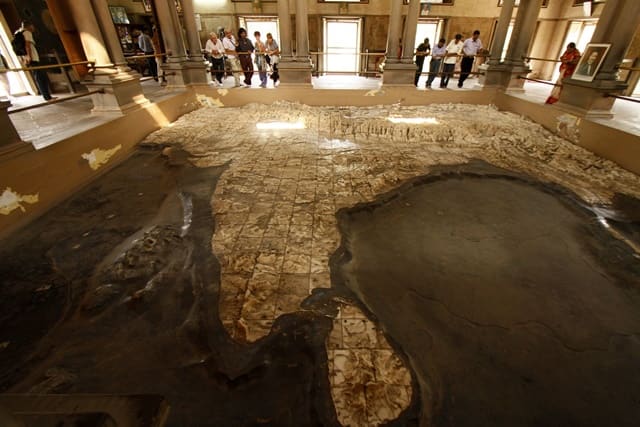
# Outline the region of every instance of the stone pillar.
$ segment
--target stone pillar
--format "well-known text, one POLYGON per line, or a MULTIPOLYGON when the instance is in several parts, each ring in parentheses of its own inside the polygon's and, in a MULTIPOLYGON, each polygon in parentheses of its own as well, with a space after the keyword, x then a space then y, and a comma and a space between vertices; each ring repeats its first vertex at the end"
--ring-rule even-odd
POLYGON ((182 0, 182 4, 184 16, 184 21, 187 35, 189 51, 189 60, 185 66, 186 71, 189 75, 189 84, 201 84, 206 85, 211 82, 211 75, 207 71, 207 66, 204 60, 202 47, 200 38, 197 30, 193 0, 182 0))
POLYGON ((479 70, 485 72, 479 76, 479 84, 486 87, 501 86, 507 85, 510 78, 510 67, 502 63, 501 58, 507 34, 514 8, 515 0, 504 0, 495 33, 489 61, 479 66, 479 70))
POLYGON ((118 35, 112 21, 112 17, 106 0, 91 0, 93 5, 97 20, 100 27, 100 30, 104 38, 106 48, 109 56, 120 71, 129 71, 131 70, 126 61, 118 35))
POLYGON ((309 46, 308 23, 308 7, 307 0, 296 0, 296 57, 304 61, 306 61, 309 56, 309 46))
MULTIPOLYGON (((295 57, 291 57, 290 43, 288 57, 283 55, 278 65, 279 72, 281 81, 280 85, 311 86, 311 77, 312 65, 309 53, 308 19, 307 6, 307 0, 296 0, 296 43, 297 49, 295 57)), ((280 3, 285 3, 289 0, 278 0, 278 11, 281 23, 291 17, 280 16, 281 10, 283 13, 286 7, 280 3)), ((281 27, 282 31, 285 28, 281 27)), ((290 26, 288 32, 290 33, 290 26)))
POLYGON ((490 54, 490 58, 487 64, 498 64, 501 62, 501 58, 512 15, 515 3, 515 0, 503 0, 502 8, 498 23, 495 32, 493 45, 490 54))
POLYGON ((9 157, 29 151, 33 151, 34 149, 33 145, 22 141, 8 115, 8 109, 11 105, 10 101, 6 100, 0 100, 0 129, 3 129, 0 133, 0 161, 9 157))
POLYGON ((523 91, 524 81, 517 77, 527 75, 531 70, 523 58, 527 54, 536 26, 542 4, 542 0, 521 0, 518 9, 507 54, 505 59, 505 63, 510 69, 510 75, 506 85, 507 89, 514 91, 523 91))
POLYGON ((140 85, 140 75, 127 67, 108 9, 106 0, 92 0, 90 1, 77 1, 69 2, 73 19, 78 30, 87 59, 95 61, 95 71, 85 77, 84 83, 90 91, 100 89, 105 92, 91 95, 94 106, 93 112, 128 112, 150 102, 145 98, 140 85), (114 43, 118 43, 117 49, 114 43))
MULTIPOLYGON (((410 0, 404 31, 403 40, 403 47, 402 62, 407 63, 414 63, 413 57, 414 55, 414 49, 416 38, 417 26, 420 10, 420 0, 416 1, 410 0)), ((436 39, 432 43, 437 44, 436 39)))
POLYGON ((171 10, 175 5, 170 6, 167 0, 155 0, 155 9, 158 19, 167 55, 167 62, 171 62, 178 63, 183 62, 186 58, 186 53, 182 39, 182 34, 177 32, 176 31, 174 24, 173 14, 171 10))
POLYGON ((627 87, 625 83, 617 80, 618 68, 624 58, 625 53, 632 40, 638 24, 638 16, 640 16, 640 0, 607 0, 592 38, 591 43, 610 43, 611 46, 594 80, 590 82, 583 81, 572 78, 563 80, 563 89, 557 107, 585 117, 613 117, 611 110, 616 98, 605 97, 605 93, 622 94, 627 87))
POLYGON ((195 18, 195 13, 193 4, 193 0, 182 0, 182 4, 184 17, 184 22, 187 36, 187 40, 189 52, 189 56, 192 61, 199 61, 203 58, 201 41, 197 29, 195 18))
POLYGON ((291 21, 289 5, 289 0, 278 0, 277 5, 277 10, 279 23, 280 35, 279 46, 281 54, 281 60, 291 60, 292 55, 291 40, 291 21))
POLYGON ((400 62, 397 57, 400 44, 400 40, 402 32, 402 2, 396 1, 391 1, 391 9, 389 21, 387 48, 385 64, 400 62))
MULTIPOLYGON (((174 0, 156 0, 155 4, 161 31, 167 53, 167 60, 161 67, 165 74, 167 81, 167 87, 171 88, 180 87, 185 87, 192 84, 206 84, 210 81, 211 77, 207 75, 206 67, 203 60, 197 61, 191 61, 187 54, 184 43, 182 28, 174 0)), ((183 9, 185 14, 185 22, 189 20, 187 16, 187 9, 183 9)), ((195 29, 195 15, 192 15, 193 24, 195 29)), ((193 13, 193 4, 191 4, 191 10, 193 13)), ((187 2, 183 2, 183 8, 185 4, 187 2)))
MULTIPOLYGON (((397 59, 400 38, 402 34, 402 1, 398 0, 392 0, 391 5, 390 20, 386 55, 385 64, 383 72, 383 85, 389 85, 414 86, 414 81, 416 67, 412 60, 408 62, 397 59)), ((413 41, 410 47, 407 43, 407 40, 403 40, 403 60, 406 55, 413 57, 413 44, 415 44, 415 36, 416 28, 413 28, 413 41)), ((410 0, 410 11, 412 6, 419 8, 419 0, 410 0)), ((408 16, 407 23, 408 27, 411 20, 408 16)), ((405 35, 410 31, 405 31, 405 35)), ((415 24, 417 25, 417 16, 415 24)))

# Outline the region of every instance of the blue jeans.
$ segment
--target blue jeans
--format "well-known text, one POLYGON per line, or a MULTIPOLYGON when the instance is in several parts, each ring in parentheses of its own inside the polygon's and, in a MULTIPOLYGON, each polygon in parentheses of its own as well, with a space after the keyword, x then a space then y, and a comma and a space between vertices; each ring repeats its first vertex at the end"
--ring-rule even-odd
MULTIPOLYGON (((442 63, 442 59, 432 59, 430 63, 430 68, 429 72, 430 72, 426 85, 430 87, 437 74, 440 68, 440 64, 442 63)), ((442 77, 441 80, 442 82, 442 77)))
POLYGON ((453 73, 455 68, 455 63, 451 64, 445 63, 443 69, 443 77, 442 75, 440 86, 443 87, 447 87, 449 80, 453 73))

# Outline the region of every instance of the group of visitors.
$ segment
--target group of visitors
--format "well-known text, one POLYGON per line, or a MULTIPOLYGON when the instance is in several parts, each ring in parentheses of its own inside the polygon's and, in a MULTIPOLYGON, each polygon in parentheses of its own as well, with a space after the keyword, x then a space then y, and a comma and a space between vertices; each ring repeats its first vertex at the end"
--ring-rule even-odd
POLYGON ((211 72, 214 79, 214 84, 221 86, 227 64, 234 78, 234 87, 241 87, 241 75, 244 74, 243 83, 245 87, 251 87, 254 71, 254 63, 260 79, 260 87, 266 88, 268 80, 268 72, 271 71, 271 78, 275 87, 279 79, 278 67, 280 48, 270 32, 266 34, 266 40, 262 41, 261 34, 258 30, 254 32, 254 43, 247 36, 247 31, 243 28, 239 28, 236 39, 230 29, 224 29, 224 37, 221 41, 215 32, 210 33, 210 37, 205 46, 205 50, 211 62, 211 72))
POLYGON ((470 74, 472 69, 475 57, 483 52, 483 44, 479 38, 480 32, 476 29, 470 38, 466 39, 463 43, 461 34, 456 34, 453 40, 445 47, 446 39, 442 38, 438 41, 438 44, 431 49, 428 37, 416 49, 416 64, 417 68, 415 76, 414 83, 417 86, 423 67, 425 57, 431 55, 431 60, 429 70, 429 76, 426 83, 426 88, 431 88, 436 76, 440 75, 440 88, 447 88, 450 78, 454 73, 455 66, 460 60, 460 76, 458 80, 458 88, 462 88, 464 82, 470 74))

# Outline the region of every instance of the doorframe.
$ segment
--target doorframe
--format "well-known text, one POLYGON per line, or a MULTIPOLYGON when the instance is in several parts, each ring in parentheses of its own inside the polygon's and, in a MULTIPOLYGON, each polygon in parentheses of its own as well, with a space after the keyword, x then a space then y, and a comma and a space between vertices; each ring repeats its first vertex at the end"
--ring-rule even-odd
MULTIPOLYGON (((348 17, 342 16, 322 16, 322 32, 323 38, 322 47, 323 55, 318 55, 318 68, 324 70, 328 60, 327 46, 328 38, 328 26, 329 22, 352 22, 357 23, 358 27, 357 33, 356 52, 356 66, 354 72, 344 72, 347 74, 360 75, 362 64, 363 62, 360 54, 362 53, 363 17, 359 16, 352 16, 348 17)), ((322 73, 319 75, 327 75, 329 74, 322 73)))

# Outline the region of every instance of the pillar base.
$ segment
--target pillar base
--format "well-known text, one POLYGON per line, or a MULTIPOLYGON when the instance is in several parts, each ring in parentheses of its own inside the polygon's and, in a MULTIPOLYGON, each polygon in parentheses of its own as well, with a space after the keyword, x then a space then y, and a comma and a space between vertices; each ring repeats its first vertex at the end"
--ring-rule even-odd
POLYGON ((526 80, 519 78, 521 76, 525 76, 532 71, 529 67, 521 65, 514 65, 506 63, 501 63, 497 64, 481 64, 478 69, 485 72, 479 76, 479 85, 485 87, 503 87, 506 91, 513 92, 523 92, 524 90, 523 86, 526 80))
POLYGON ((161 68, 165 73, 167 84, 167 88, 184 88, 190 85, 208 85, 211 81, 211 76, 204 61, 172 61, 162 64, 161 68))
POLYGON ((479 71, 483 71, 485 73, 479 75, 478 84, 483 87, 507 87, 511 76, 511 68, 504 64, 481 64, 478 68, 479 71))
POLYGON ((103 89, 104 93, 93 94, 91 97, 94 105, 93 112, 120 112, 125 113, 140 108, 145 105, 149 104, 149 100, 144 96, 140 82, 140 75, 133 71, 119 72, 111 74, 94 75, 92 80, 87 80, 83 82, 90 91, 103 89))
POLYGON ((383 86, 415 86, 415 75, 417 68, 415 64, 411 63, 392 63, 386 62, 383 71, 382 82, 383 86))
POLYGON ((628 85, 614 81, 603 81, 585 82, 572 79, 567 79, 563 81, 563 86, 560 99, 556 106, 575 115, 586 118, 611 118, 614 116, 611 110, 616 98, 604 96, 607 93, 618 94, 622 94, 628 85))
POLYGON ((286 86, 311 87, 312 81, 312 65, 311 60, 307 58, 308 59, 291 60, 283 59, 278 64, 278 72, 280 79, 280 86, 286 86))
POLYGON ((4 100, 0 100, 0 128, 3 130, 0 133, 0 160, 30 151, 35 150, 32 144, 22 141, 13 124, 9 117, 7 109, 12 105, 9 101, 4 100))

